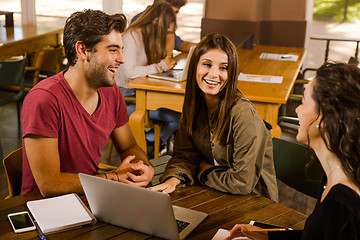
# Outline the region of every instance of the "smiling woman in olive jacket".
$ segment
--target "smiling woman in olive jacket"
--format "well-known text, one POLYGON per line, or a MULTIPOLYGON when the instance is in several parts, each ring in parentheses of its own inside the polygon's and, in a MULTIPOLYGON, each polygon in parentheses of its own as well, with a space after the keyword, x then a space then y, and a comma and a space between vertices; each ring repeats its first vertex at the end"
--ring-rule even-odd
POLYGON ((237 59, 236 48, 225 36, 218 34, 210 34, 201 40, 195 49, 190 61, 188 74, 183 113, 175 140, 173 156, 169 161, 165 171, 160 180, 162 184, 152 187, 152 190, 161 191, 169 193, 175 190, 176 186, 185 184, 191 185, 197 182, 220 191, 245 195, 253 192, 258 193, 273 200, 278 201, 278 193, 273 160, 271 135, 269 130, 250 101, 245 98, 237 89, 237 59))

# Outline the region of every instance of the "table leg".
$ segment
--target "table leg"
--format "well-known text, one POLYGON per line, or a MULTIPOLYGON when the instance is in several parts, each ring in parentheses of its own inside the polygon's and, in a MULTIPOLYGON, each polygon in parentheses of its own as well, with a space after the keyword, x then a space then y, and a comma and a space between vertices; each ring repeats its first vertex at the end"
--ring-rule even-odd
POLYGON ((280 104, 269 103, 257 102, 253 102, 253 103, 261 118, 266 121, 272 126, 271 135, 273 137, 281 138, 281 129, 279 125, 277 124, 279 108, 280 108, 280 104))

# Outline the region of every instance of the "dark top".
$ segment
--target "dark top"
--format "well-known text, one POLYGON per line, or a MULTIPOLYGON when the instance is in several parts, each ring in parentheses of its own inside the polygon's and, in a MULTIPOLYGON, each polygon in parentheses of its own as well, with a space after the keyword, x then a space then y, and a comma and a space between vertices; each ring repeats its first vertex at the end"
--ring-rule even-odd
POLYGON ((333 186, 323 201, 318 200, 312 214, 308 218, 305 225, 304 230, 281 232, 268 232, 269 239, 290 239, 315 240, 327 239, 325 240, 333 239, 356 240, 360 239, 360 196, 347 186, 340 184, 333 186))

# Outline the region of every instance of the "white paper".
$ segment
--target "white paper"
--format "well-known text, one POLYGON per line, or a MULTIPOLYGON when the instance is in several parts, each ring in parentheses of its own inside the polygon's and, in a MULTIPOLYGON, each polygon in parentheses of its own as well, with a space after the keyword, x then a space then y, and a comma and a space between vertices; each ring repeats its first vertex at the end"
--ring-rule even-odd
POLYGON ((252 74, 246 74, 240 73, 238 79, 240 81, 261 82, 259 83, 274 83, 281 84, 283 80, 283 77, 281 76, 262 75, 252 74))
MULTIPOLYGON (((227 230, 223 229, 220 228, 217 232, 212 239, 213 240, 225 240, 230 234, 231 233, 227 230)), ((250 238, 244 237, 237 237, 233 239, 236 240, 243 240, 248 239, 250 238)))
POLYGON ((299 57, 298 55, 290 54, 279 54, 267 53, 263 53, 260 55, 260 59, 269 59, 273 60, 290 61, 297 61, 298 57, 299 57))

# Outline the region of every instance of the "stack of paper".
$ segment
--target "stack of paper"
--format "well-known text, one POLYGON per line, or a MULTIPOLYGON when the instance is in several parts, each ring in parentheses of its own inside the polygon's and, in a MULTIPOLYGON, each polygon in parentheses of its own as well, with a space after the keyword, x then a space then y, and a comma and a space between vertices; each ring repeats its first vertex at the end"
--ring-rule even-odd
MULTIPOLYGON (((217 232, 212 239, 213 240, 225 240, 230 234, 231 233, 227 230, 223 229, 220 228, 217 232)), ((244 237, 237 237, 233 239, 236 240, 245 240, 250 238, 244 237)))
POLYGON ((248 74, 240 73, 238 79, 240 81, 258 82, 263 83, 274 83, 281 84, 283 80, 283 77, 281 76, 263 75, 252 74, 248 74))
POLYGON ((266 53, 262 53, 259 58, 262 59, 278 60, 287 61, 297 61, 298 57, 299 57, 298 55, 290 54, 280 54, 266 53))
POLYGON ((36 222, 37 222, 43 233, 47 233, 62 230, 87 224, 95 224, 96 220, 92 213, 91 213, 78 196, 77 194, 69 194, 61 196, 39 200, 31 201, 27 202, 27 206, 33 217, 36 222))

